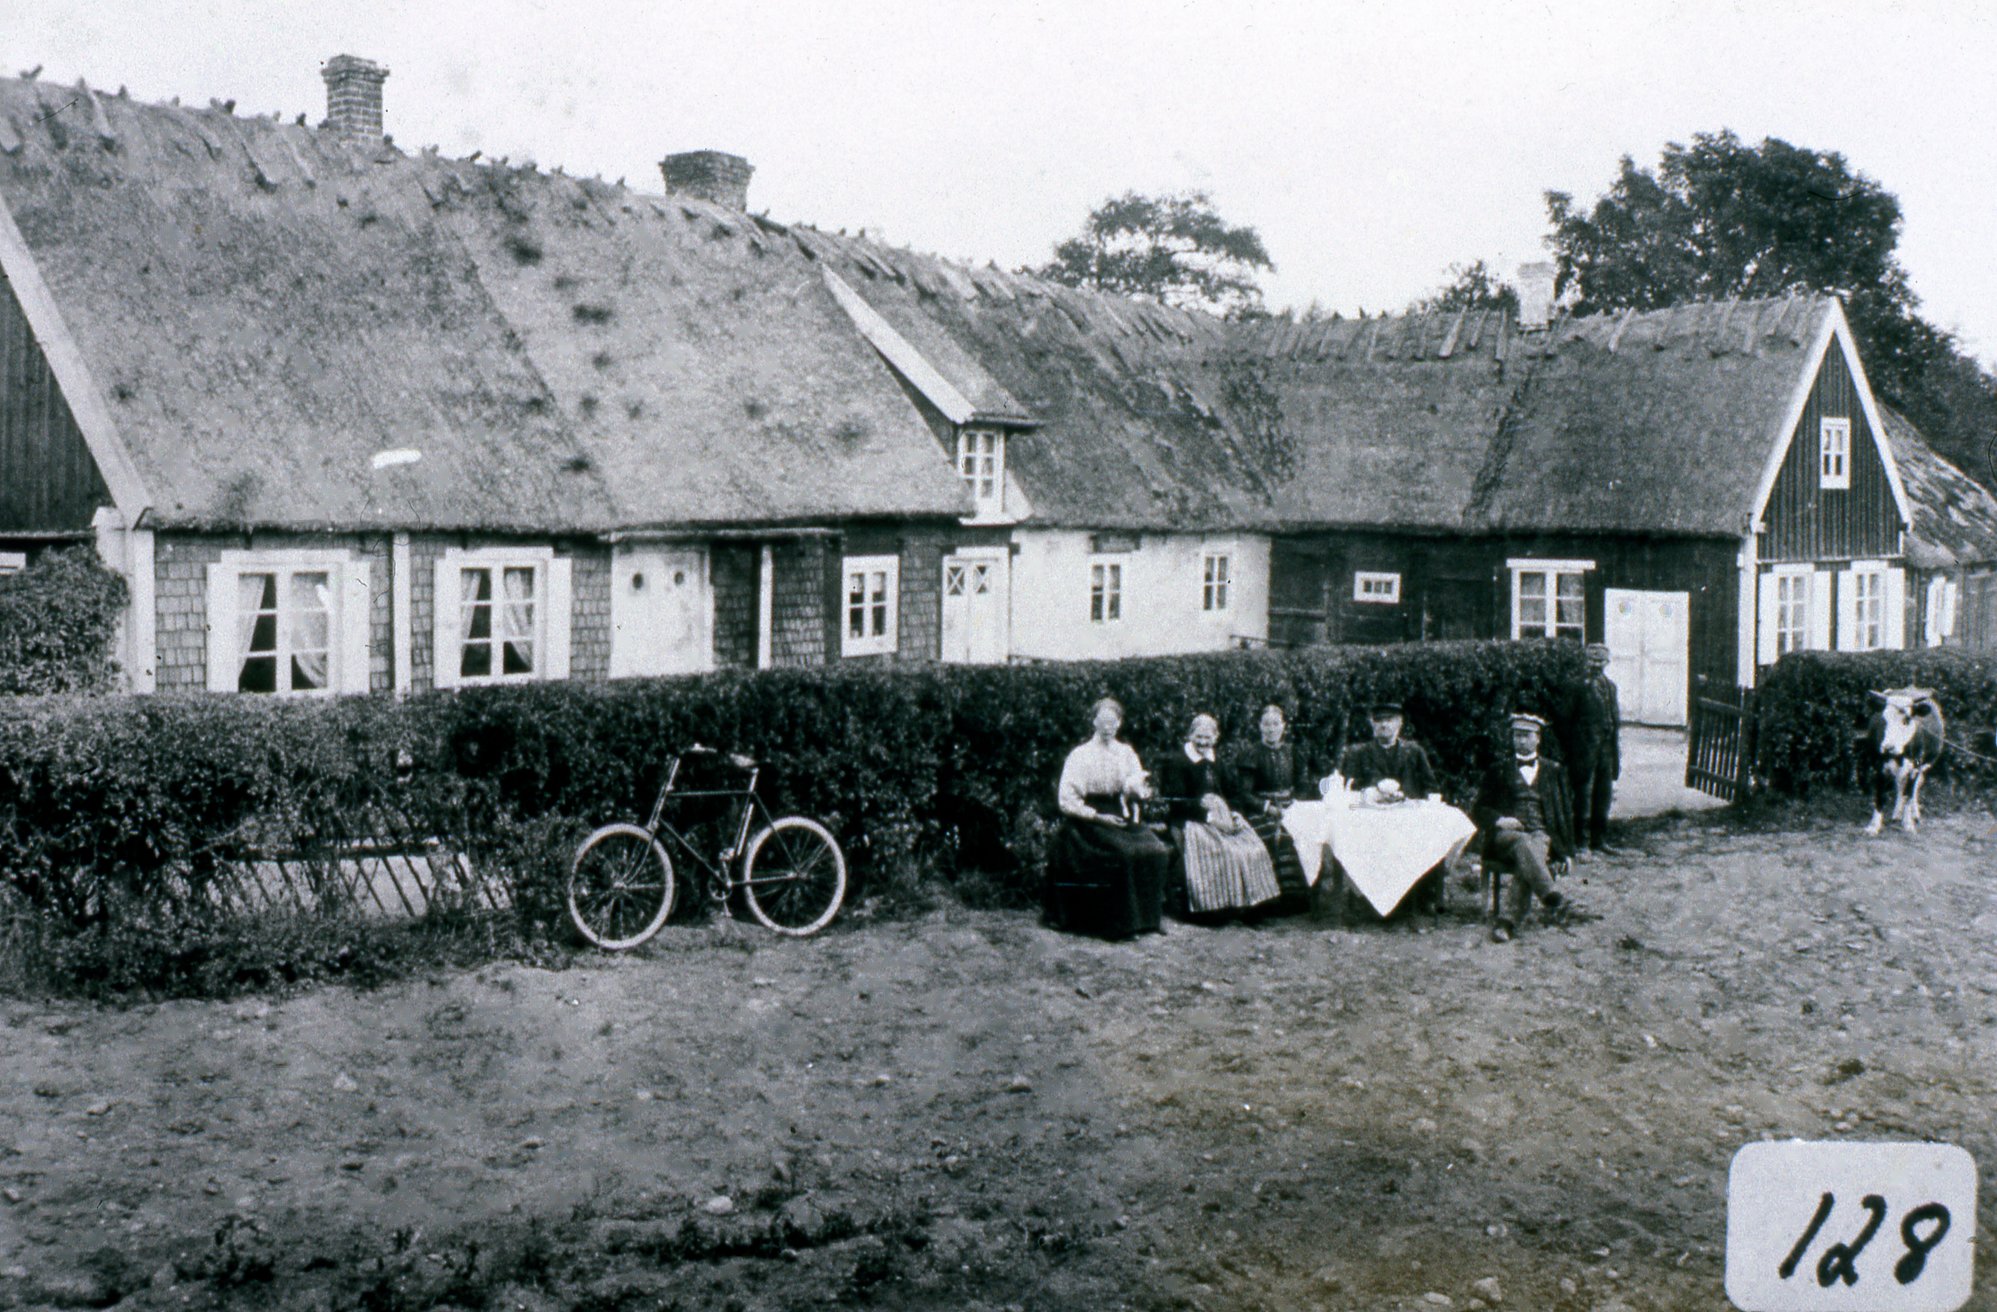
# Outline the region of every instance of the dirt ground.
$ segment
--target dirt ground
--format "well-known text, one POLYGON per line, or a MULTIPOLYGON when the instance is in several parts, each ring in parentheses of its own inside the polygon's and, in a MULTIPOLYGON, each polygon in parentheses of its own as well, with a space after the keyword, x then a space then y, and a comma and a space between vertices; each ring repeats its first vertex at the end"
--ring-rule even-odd
MULTIPOLYGON (((0 1306, 248 1307, 777 1308, 846 1305, 965 1309, 1529 1308, 1592 1311, 1722 1308, 1725 1172, 1739 1145, 1763 1137, 1947 1140, 1997 1164, 1997 825, 1987 813, 1933 819, 1918 836, 1860 837, 1854 821, 1795 814, 1756 826, 1704 815, 1627 829, 1625 853, 1577 872, 1599 921, 1490 945, 1463 890, 1453 918, 1334 931, 1306 920, 1171 933, 1124 946, 1052 935, 1025 914, 947 909, 913 920, 849 924, 802 943, 727 923, 671 929, 643 952, 550 971, 512 964, 370 992, 116 1009, 0 1002, 0 1306)), ((1997 1307, 1997 1273, 1986 1260, 1972 1306, 1997 1307)), ((1987 1186, 1978 1208, 1983 1248, 1997 1201, 1987 1186)))

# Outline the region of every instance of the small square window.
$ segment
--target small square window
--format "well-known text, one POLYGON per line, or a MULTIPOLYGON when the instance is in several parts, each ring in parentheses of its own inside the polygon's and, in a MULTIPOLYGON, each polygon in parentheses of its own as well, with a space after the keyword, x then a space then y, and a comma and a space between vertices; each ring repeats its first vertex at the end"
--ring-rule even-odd
POLYGON ((1850 460, 1851 420, 1844 418, 1825 418, 1820 421, 1820 487, 1832 489, 1848 489, 1850 485, 1850 460))
POLYGON ((1202 610, 1208 612, 1219 612, 1228 610, 1231 573, 1231 556, 1227 554, 1210 553, 1203 556, 1203 575, 1202 610))
POLYGON ((1398 604, 1400 600, 1401 577, 1398 573, 1382 572, 1354 572, 1354 602, 1376 604, 1398 604))
POLYGON ((844 588, 841 655, 846 656, 891 654, 897 650, 898 621, 899 558, 891 555, 846 558, 843 564, 844 588))

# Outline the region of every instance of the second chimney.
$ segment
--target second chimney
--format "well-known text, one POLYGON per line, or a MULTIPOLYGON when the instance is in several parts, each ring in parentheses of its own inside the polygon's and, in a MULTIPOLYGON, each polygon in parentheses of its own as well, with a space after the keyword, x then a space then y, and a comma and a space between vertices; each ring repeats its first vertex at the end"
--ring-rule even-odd
POLYGON ((383 106, 382 88, 389 70, 373 62, 350 55, 337 55, 325 63, 321 75, 327 86, 328 108, 326 126, 345 142, 363 145, 379 145, 383 139, 383 106))
POLYGON ((1520 264, 1517 271, 1516 288, 1519 302, 1518 327, 1525 331, 1543 330, 1549 326, 1555 303, 1556 264, 1543 261, 1520 264))
POLYGON ((700 150, 669 155, 660 163, 667 192, 690 195, 737 211, 746 210, 748 185, 755 168, 744 157, 714 150, 700 150))

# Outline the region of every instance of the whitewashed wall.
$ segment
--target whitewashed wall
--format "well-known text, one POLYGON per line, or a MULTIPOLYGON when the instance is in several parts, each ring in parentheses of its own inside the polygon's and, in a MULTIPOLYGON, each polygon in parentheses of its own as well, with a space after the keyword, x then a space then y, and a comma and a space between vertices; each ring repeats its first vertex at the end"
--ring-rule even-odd
POLYGON ((1147 532, 1137 536, 1138 549, 1101 556, 1123 565, 1122 616, 1117 622, 1095 623, 1090 620, 1091 534, 1083 531, 1020 529, 1013 534, 1016 547, 1011 580, 1013 653, 1024 658, 1087 659, 1223 650, 1236 646, 1241 636, 1264 642, 1268 632, 1269 543, 1266 537, 1252 534, 1176 534, 1147 532), (1203 611, 1203 556, 1211 551, 1226 551, 1232 558, 1229 605, 1224 613, 1203 611))

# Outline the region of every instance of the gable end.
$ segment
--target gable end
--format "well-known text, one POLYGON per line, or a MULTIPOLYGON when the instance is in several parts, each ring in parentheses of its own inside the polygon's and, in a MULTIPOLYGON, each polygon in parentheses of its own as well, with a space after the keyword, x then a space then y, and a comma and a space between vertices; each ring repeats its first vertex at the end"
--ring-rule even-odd
POLYGON ((1883 442, 1876 411, 1846 335, 1833 331, 1816 358, 1815 369, 1782 437, 1780 460, 1757 513, 1758 555, 1762 562, 1842 560, 1899 556, 1905 520, 1891 456, 1883 442), (1832 429, 1832 473, 1826 474, 1824 448, 1826 423, 1832 429))

